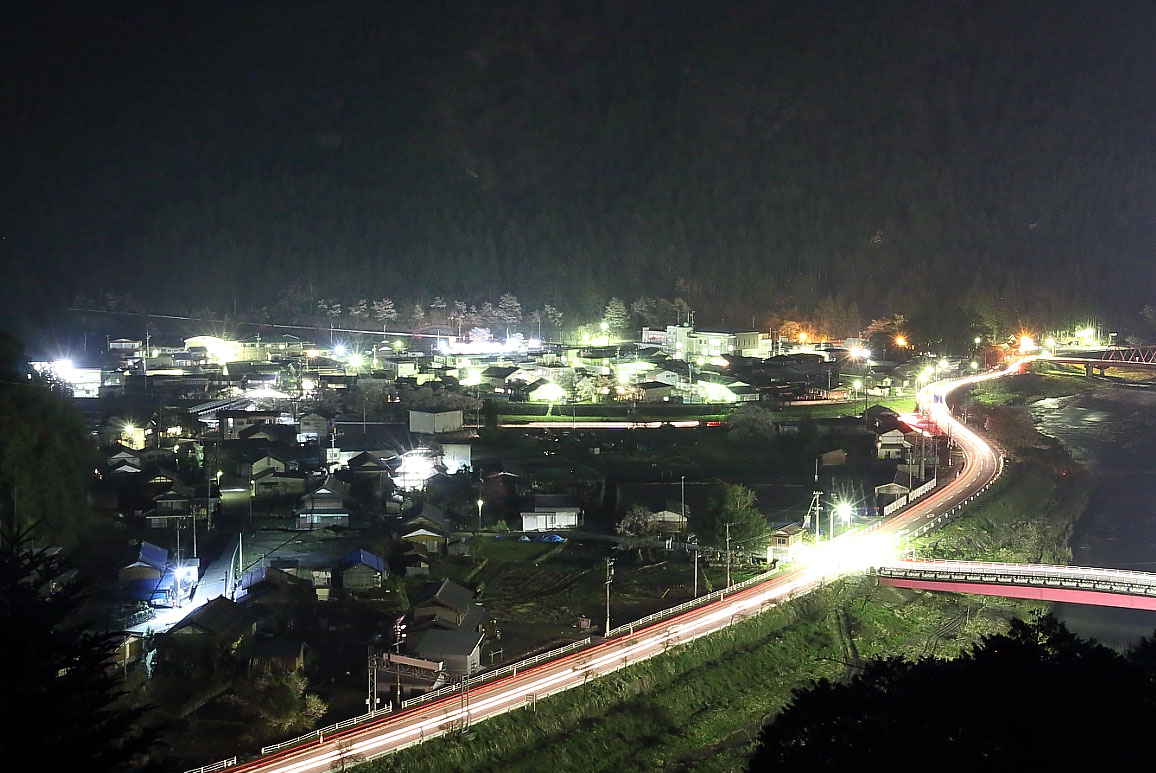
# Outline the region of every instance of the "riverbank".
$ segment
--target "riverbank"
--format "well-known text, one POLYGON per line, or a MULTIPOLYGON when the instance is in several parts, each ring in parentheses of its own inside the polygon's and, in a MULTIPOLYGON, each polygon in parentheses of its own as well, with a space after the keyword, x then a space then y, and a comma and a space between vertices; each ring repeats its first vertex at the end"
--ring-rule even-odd
MULTIPOLYGON (((820 679, 843 679, 855 674, 862 661, 881 656, 951 657, 986 634, 1004 630, 1009 618, 1043 611, 1043 605, 995 598, 916 592, 878 586, 870 576, 851 577, 723 631, 525 709, 370 763, 368 771, 596 770, 742 771, 758 729, 790 700, 792 692, 820 679)), ((1059 444, 1036 432, 1025 407, 1037 393, 1046 395, 1069 388, 1030 375, 997 381, 998 388, 959 396, 959 407, 968 409, 972 423, 987 424, 1003 443, 1012 463, 996 487, 945 529, 912 544, 921 554, 958 552, 963 557, 995 560, 1060 562, 1065 560, 1068 536, 1087 499, 1088 477, 1059 444)))

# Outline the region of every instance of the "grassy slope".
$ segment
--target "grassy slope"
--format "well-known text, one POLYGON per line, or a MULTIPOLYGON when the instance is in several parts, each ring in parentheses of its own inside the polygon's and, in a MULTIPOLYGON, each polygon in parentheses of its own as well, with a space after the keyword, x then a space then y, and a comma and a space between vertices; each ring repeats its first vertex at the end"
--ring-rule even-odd
MULTIPOLYGON (((851 578, 724 631, 585 686, 475 727, 468 738, 446 737, 368 764, 373 771, 592 770, 741 770, 760 725, 788 701, 792 691, 820 678, 838 678, 851 672, 857 659, 890 654, 950 656, 983 635, 1000 629, 1010 615, 1031 613, 1040 606, 990 598, 907 592, 876 586, 869 577, 851 578)), ((976 394, 975 413, 1009 434, 1005 442, 1014 461, 994 494, 978 501, 965 518, 926 538, 918 547, 922 554, 958 555, 999 560, 1060 561, 1067 557, 1067 536, 1086 499, 1087 483, 1063 451, 1025 425, 1024 411, 1013 406, 1039 397, 1073 393, 1076 382, 1062 383, 1029 374, 1010 385, 1004 379, 976 394)))

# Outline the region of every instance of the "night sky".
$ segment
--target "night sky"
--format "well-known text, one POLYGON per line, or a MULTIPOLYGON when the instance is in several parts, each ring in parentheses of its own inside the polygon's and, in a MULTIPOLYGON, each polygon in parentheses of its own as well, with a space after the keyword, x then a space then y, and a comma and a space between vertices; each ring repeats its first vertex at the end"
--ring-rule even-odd
POLYGON ((910 2, 430 2, 247 2, 31 4, 2 25, 5 208, 0 216, 0 253, 7 292, 0 324, 18 332, 77 301, 172 313, 267 309, 265 318, 293 316, 321 300, 393 297, 401 308, 437 295, 479 303, 515 291, 527 307, 553 302, 574 318, 597 312, 610 296, 683 296, 704 315, 738 321, 790 309, 803 316, 825 301, 872 316, 923 307, 970 309, 1006 324, 1092 314, 1126 323, 1154 296, 1156 7, 1146 3, 910 2))

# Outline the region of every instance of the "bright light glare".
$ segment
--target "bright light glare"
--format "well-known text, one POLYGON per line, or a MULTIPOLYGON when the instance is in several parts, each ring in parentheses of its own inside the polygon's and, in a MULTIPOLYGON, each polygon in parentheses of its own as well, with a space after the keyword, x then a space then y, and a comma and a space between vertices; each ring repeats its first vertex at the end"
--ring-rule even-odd
POLYGON ((853 347, 850 351, 850 357, 857 359, 864 359, 870 356, 870 350, 860 347, 853 347))
POLYGON ((894 535, 876 534, 848 534, 832 541, 821 543, 817 546, 802 546, 798 557, 799 565, 806 568, 808 573, 826 576, 848 572, 861 571, 899 557, 894 535))
POLYGON ((348 357, 347 361, 350 366, 357 368, 361 367, 364 363, 364 359, 362 355, 358 354, 353 354, 348 357))
POLYGON ((347 351, 347 347, 343 344, 338 344, 334 347, 334 351, 337 356, 342 357, 346 355, 347 351))
POLYGON ((1024 353, 1036 350, 1038 347, 1032 337, 1026 335, 1021 337, 1019 349, 1021 353, 1024 353))

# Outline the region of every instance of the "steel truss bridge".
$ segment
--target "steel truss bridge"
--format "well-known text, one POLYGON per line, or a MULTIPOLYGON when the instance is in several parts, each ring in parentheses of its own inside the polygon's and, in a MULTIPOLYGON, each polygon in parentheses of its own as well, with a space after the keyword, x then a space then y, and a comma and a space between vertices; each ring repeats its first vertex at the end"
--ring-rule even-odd
POLYGON ((1089 567, 939 560, 906 560, 880 564, 875 570, 881 584, 903 588, 1019 598, 1053 602, 1065 602, 1156 611, 1156 573, 1089 567))
POLYGON ((1117 347, 1103 350, 1089 350, 1085 351, 1061 350, 1050 356, 1046 350, 1041 350, 1037 359, 1060 363, 1084 365, 1090 376, 1093 370, 1105 371, 1108 367, 1156 368, 1156 347, 1117 347))

